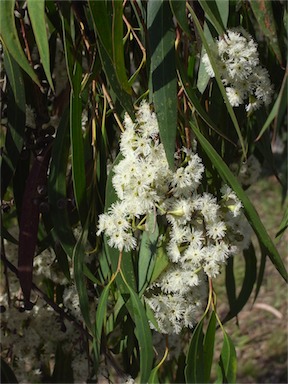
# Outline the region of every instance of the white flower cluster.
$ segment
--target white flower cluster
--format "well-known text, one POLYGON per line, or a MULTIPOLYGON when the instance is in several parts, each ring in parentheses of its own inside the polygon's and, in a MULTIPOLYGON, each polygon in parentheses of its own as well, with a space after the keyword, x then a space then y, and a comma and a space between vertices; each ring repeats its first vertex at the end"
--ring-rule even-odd
POLYGON ((249 226, 242 212, 242 206, 235 194, 228 186, 223 187, 220 201, 213 195, 207 192, 198 193, 204 167, 198 155, 183 147, 179 161, 183 161, 174 173, 169 169, 163 146, 160 142, 157 120, 155 114, 151 112, 148 103, 143 102, 140 107, 135 124, 127 115, 124 122, 125 130, 121 137, 120 150, 123 157, 114 168, 113 185, 119 200, 111 206, 108 212, 100 215, 97 236, 104 232, 108 239, 108 244, 121 251, 135 249, 137 245, 136 230, 144 228, 145 220, 149 213, 154 212, 166 223, 166 233, 162 242, 167 244, 166 249, 170 262, 168 268, 148 289, 145 294, 147 302, 154 312, 158 325, 158 329, 163 333, 179 333, 183 327, 193 327, 198 314, 202 311, 207 295, 207 276, 214 277, 219 274, 221 266, 229 256, 248 246, 250 239, 249 226))
MULTIPOLYGON (((256 43, 248 33, 242 28, 232 30, 227 30, 223 37, 216 40, 217 52, 215 52, 215 57, 218 69, 220 73, 222 81, 226 89, 227 96, 232 106, 237 107, 242 104, 248 99, 249 103, 245 106, 247 112, 258 109, 263 104, 268 105, 271 101, 272 87, 269 76, 268 71, 259 65, 259 56, 256 43)), ((214 77, 215 75, 207 53, 205 53, 202 58, 206 71, 210 77, 214 77)))

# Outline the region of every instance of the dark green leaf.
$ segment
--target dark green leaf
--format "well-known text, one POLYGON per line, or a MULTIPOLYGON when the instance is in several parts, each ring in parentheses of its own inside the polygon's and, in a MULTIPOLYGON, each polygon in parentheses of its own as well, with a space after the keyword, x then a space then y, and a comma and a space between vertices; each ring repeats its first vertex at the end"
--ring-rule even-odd
POLYGON ((83 227, 85 223, 88 212, 87 204, 85 167, 83 139, 82 132, 82 102, 80 96, 82 73, 82 68, 80 63, 76 60, 74 67, 72 81, 72 88, 70 98, 70 133, 71 143, 72 165, 72 172, 74 191, 76 204, 82 226, 83 227))
POLYGON ((112 25, 113 25, 112 31, 113 57, 113 61, 115 64, 115 69, 118 80, 123 90, 125 90, 128 94, 132 94, 131 88, 128 82, 126 71, 124 58, 123 35, 123 5, 121 1, 114 0, 112 4, 113 4, 113 21, 112 25))
POLYGON ((186 359, 185 377, 187 383, 194 383, 196 384, 204 382, 204 357, 203 344, 204 338, 203 329, 203 325, 204 317, 199 322, 194 330, 190 343, 189 348, 186 359))
MULTIPOLYGON (((112 59, 113 58, 112 35, 112 22, 111 24, 112 15, 109 14, 106 2, 102 0, 96 1, 89 1, 89 6, 92 18, 94 25, 94 29, 101 42, 101 44, 104 48, 108 56, 112 59)), ((121 5, 122 7, 122 2, 119 2, 121 5)), ((121 38, 122 40, 122 33, 121 38)))
POLYGON ((48 183, 48 199, 50 206, 51 219, 53 223, 56 235, 67 255, 72 258, 74 247, 76 242, 72 231, 70 222, 68 217, 68 213, 66 203, 66 198, 67 192, 66 183, 67 165, 69 153, 69 120, 68 111, 66 110, 63 115, 59 126, 57 132, 53 145, 48 183))
POLYGON ((27 73, 36 84, 40 87, 39 81, 35 73, 29 63, 27 59, 21 46, 16 28, 14 16, 14 12, 15 0, 10 1, 1 1, 0 6, 0 30, 1 40, 5 51, 9 51, 9 52, 18 63, 23 70, 27 73))
POLYGON ((1 383, 5 383, 10 384, 18 383, 17 379, 14 373, 10 367, 1 356, 1 383))
POLYGON ((51 378, 51 383, 72 383, 74 382, 73 375, 72 362, 72 358, 71 353, 70 353, 66 351, 65 353, 60 343, 58 343, 55 356, 55 364, 52 377, 51 378))
POLYGON ((169 0, 171 9, 178 23, 184 32, 189 36, 191 36, 191 33, 189 29, 187 17, 186 12, 186 0, 169 0))
POLYGON ((215 29, 220 37, 225 31, 225 26, 223 22, 223 16, 225 20, 226 18, 226 22, 227 24, 228 17, 227 10, 229 13, 229 0, 215 1, 211 1, 201 0, 200 4, 203 9, 205 13, 205 15, 208 19, 213 25, 215 29), (220 5, 220 10, 219 8, 220 5))
POLYGON ((48 39, 46 27, 45 8, 45 0, 28 0, 27 2, 28 10, 34 34, 42 65, 48 81, 51 88, 54 89, 53 83, 50 70, 50 59, 48 39))
POLYGON ((168 163, 171 169, 174 169, 174 160, 175 144, 177 124, 177 88, 175 60, 175 51, 174 47, 175 39, 175 34, 171 10, 168 2, 164 0, 148 1, 147 16, 147 23, 150 49, 151 63, 150 67, 151 79, 149 89, 155 109, 159 126, 160 137, 164 147, 168 163))
POLYGON ((221 371, 219 371, 220 375, 220 377, 218 374, 218 379, 223 379, 220 381, 216 381, 219 382, 232 383, 236 383, 237 365, 237 358, 235 348, 233 343, 231 339, 227 333, 223 330, 224 334, 223 346, 222 349, 219 364, 221 371))
POLYGON ((74 277, 79 299, 80 307, 83 318, 87 327, 93 334, 94 330, 92 327, 90 319, 90 309, 88 296, 85 276, 84 274, 85 252, 85 247, 87 243, 88 231, 88 221, 87 221, 79 238, 74 248, 73 254, 74 277))
POLYGON ((204 372, 204 376, 203 383, 210 383, 211 368, 212 366, 214 351, 214 347, 216 328, 216 316, 214 310, 211 314, 209 321, 204 339, 203 346, 203 350, 204 372))
POLYGON ((229 302, 230 306, 230 310, 223 321, 223 323, 226 322, 237 315, 242 309, 245 305, 250 297, 256 280, 257 272, 257 261, 253 244, 251 243, 248 250, 244 250, 243 252, 245 260, 245 273, 243 282, 241 290, 237 299, 233 302, 229 302))
POLYGON ((268 234, 257 213, 254 207, 251 203, 247 195, 243 190, 238 181, 225 163, 212 146, 202 134, 197 127, 193 123, 192 128, 200 144, 205 152, 209 157, 212 163, 219 173, 224 182, 231 186, 244 206, 246 216, 254 230, 260 242, 265 249, 271 261, 277 269, 286 282, 287 280, 287 271, 275 246, 268 234))
POLYGON ((154 356, 153 349, 152 334, 149 325, 144 307, 138 296, 133 289, 129 286, 125 280, 124 281, 125 283, 130 295, 130 299, 126 305, 130 315, 133 320, 135 324, 135 334, 138 341, 140 357, 140 373, 139 382, 144 383, 148 381, 152 369, 153 357, 154 356))
POLYGON ((146 220, 146 229, 143 233, 141 241, 140 249, 139 253, 138 274, 139 278, 138 285, 138 290, 141 296, 149 283, 151 278, 155 263, 156 249, 159 232, 157 223, 156 219, 156 215, 151 213, 146 220))
POLYGON ((258 270, 258 274, 257 279, 255 293, 254 302, 255 302, 258 296, 263 281, 266 263, 267 256, 266 255, 266 251, 262 244, 260 243, 261 254, 260 265, 258 270))
POLYGON ((278 61, 282 66, 282 57, 277 35, 276 23, 274 18, 272 5, 272 1, 262 0, 252 1, 251 0, 250 4, 256 19, 260 26, 261 30, 267 38, 270 45, 275 54, 278 61))

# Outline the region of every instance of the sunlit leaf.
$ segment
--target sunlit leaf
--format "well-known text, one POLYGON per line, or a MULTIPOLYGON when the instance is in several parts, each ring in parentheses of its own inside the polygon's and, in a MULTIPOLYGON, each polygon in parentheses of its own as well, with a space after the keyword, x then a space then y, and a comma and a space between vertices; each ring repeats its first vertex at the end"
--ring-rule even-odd
POLYGON ((47 79, 52 90, 54 89, 53 83, 50 70, 50 57, 48 39, 46 26, 45 7, 45 0, 28 0, 27 5, 32 26, 32 27, 39 52, 40 57, 47 79))
POLYGON ((174 44, 175 40, 175 34, 172 15, 168 1, 161 0, 157 0, 148 2, 147 15, 147 22, 151 60, 150 67, 151 78, 150 80, 149 89, 155 109, 159 126, 160 137, 164 147, 168 163, 171 169, 174 169, 174 160, 175 144, 177 124, 177 100, 175 54, 174 44))

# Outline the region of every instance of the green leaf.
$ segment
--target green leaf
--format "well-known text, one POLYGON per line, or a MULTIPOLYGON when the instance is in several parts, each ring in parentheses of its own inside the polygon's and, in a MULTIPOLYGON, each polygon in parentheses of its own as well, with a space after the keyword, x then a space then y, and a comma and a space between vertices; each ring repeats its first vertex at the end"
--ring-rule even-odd
POLYGON ((287 74, 286 72, 277 98, 270 113, 265 122, 259 134, 255 140, 259 140, 267 129, 269 128, 274 119, 276 119, 276 130, 278 131, 281 127, 282 120, 286 113, 287 109, 287 101, 288 87, 287 74))
POLYGON ((115 69, 116 73, 119 83, 124 91, 131 95, 132 93, 131 88, 129 84, 126 72, 124 56, 123 37, 123 6, 122 1, 114 0, 112 4, 113 4, 113 10, 112 33, 113 55, 113 61, 115 65, 115 69))
POLYGON ((218 35, 222 35, 225 31, 225 25, 224 26, 223 17, 227 24, 229 9, 229 0, 213 1, 200 0, 200 4, 205 13, 205 15, 208 19, 213 25, 218 34, 218 35))
POLYGON ((146 221, 146 225, 147 229, 143 233, 140 246, 138 268, 138 274, 139 278, 138 285, 138 290, 141 296, 145 290, 151 279, 151 278, 155 263, 156 251, 157 242, 159 234, 158 226, 156 220, 156 216, 152 213, 148 215, 146 221))
POLYGON ((286 206, 282 219, 277 232, 276 237, 275 235, 276 240, 280 240, 280 239, 285 231, 288 227, 288 206, 286 206))
POLYGON ((257 272, 257 261, 254 247, 252 243, 251 243, 248 250, 243 251, 245 262, 245 273, 243 282, 241 290, 237 299, 233 302, 229 302, 230 306, 230 310, 223 320, 223 323, 226 322, 237 315, 242 309, 245 305, 250 297, 256 280, 257 272))
POLYGON ((9 51, 9 52, 20 66, 31 78, 39 87, 41 87, 38 79, 34 71, 30 65, 21 46, 18 36, 15 23, 14 12, 15 0, 10 1, 0 1, 0 38, 3 45, 5 51, 9 51))
MULTIPOLYGON (((101 44, 104 48, 108 56, 112 59, 113 58, 112 35, 111 15, 109 13, 105 1, 101 0, 95 1, 89 1, 88 3, 94 26, 94 29, 101 42, 101 44)), ((119 2, 121 5, 122 7, 122 2, 119 2)), ((121 38, 123 36, 121 33, 121 38)))
POLYGON ((53 372, 51 379, 51 383, 66 383, 68 382, 73 383, 74 381, 73 376, 72 361, 72 357, 71 353, 64 351, 60 343, 58 343, 57 346, 55 357, 55 364, 53 372))
POLYGON ((132 319, 135 324, 135 334, 138 341, 140 358, 140 373, 139 382, 144 383, 148 381, 152 369, 153 357, 154 356, 153 347, 152 336, 144 307, 138 296, 134 291, 127 283, 125 279, 124 280, 130 295, 130 300, 126 304, 127 308, 132 319))
POLYGON ((114 64, 101 45, 98 45, 99 53, 101 58, 103 69, 111 88, 115 94, 120 103, 124 109, 129 114, 132 119, 134 119, 134 111, 132 102, 130 97, 122 88, 118 81, 118 79, 114 68, 114 64))
POLYGON ((1 383, 5 383, 10 384, 18 383, 17 379, 13 371, 10 366, 6 363, 4 359, 1 356, 1 383))
POLYGON ((149 90, 152 97, 159 126, 160 137, 164 147, 168 163, 171 169, 174 169, 174 160, 175 144, 177 125, 177 88, 174 45, 175 41, 175 34, 171 10, 168 2, 164 0, 148 1, 147 12, 147 24, 150 48, 151 64, 150 72, 151 76, 149 84, 149 90))
POLYGON ((258 296, 263 281, 267 256, 266 258, 266 253, 265 249, 261 243, 260 244, 261 254, 260 265, 259 267, 257 279, 255 292, 254 301, 255 302, 258 296))
POLYGON ((186 359, 185 378, 187 383, 194 383, 196 384, 204 382, 204 361, 203 344, 204 336, 203 331, 203 327, 204 317, 199 322, 194 330, 190 343, 189 348, 186 359))
POLYGON ((156 259, 155 264, 151 278, 151 283, 153 283, 161 274, 161 273, 165 271, 165 270, 168 266, 170 262, 166 251, 166 247, 165 244, 160 244, 162 245, 158 247, 156 254, 156 259))
POLYGON ((88 219, 75 246, 73 251, 73 255, 74 277, 76 286, 79 298, 80 307, 83 318, 87 327, 93 335, 94 330, 92 327, 90 319, 90 309, 88 296, 85 276, 84 274, 85 252, 85 247, 87 243, 88 231, 88 219))
POLYGON ((264 35, 267 37, 269 44, 274 52, 278 61, 282 66, 282 58, 281 51, 277 35, 276 23, 274 18, 273 11, 272 2, 265 0, 260 0, 256 1, 251 1, 250 4, 256 19, 264 35))
POLYGON ((216 316, 214 310, 211 314, 204 339, 203 346, 203 350, 204 372, 204 376, 203 383, 211 383, 210 378, 213 359, 214 351, 215 336, 216 330, 216 316))
POLYGON ((71 90, 70 101, 70 133, 71 143, 72 165, 72 172, 74 191, 75 199, 77 208, 82 226, 83 227, 85 223, 88 212, 87 204, 86 185, 84 150, 82 131, 82 101, 80 96, 82 73, 82 65, 77 61, 75 61, 72 80, 73 89, 71 90))
POLYGON ((49 84, 53 91, 54 88, 50 70, 50 57, 48 39, 46 26, 45 9, 45 0, 28 0, 27 3, 28 10, 34 34, 42 65, 49 84))
POLYGON ((107 311, 107 307, 109 292, 111 283, 109 283, 104 289, 99 299, 96 312, 95 329, 94 333, 96 337, 93 341, 94 353, 95 354, 96 366, 100 365, 99 364, 100 357, 101 353, 101 340, 102 330, 104 322, 106 319, 107 311))
POLYGON ((237 365, 237 358, 235 348, 233 343, 231 339, 227 333, 223 329, 224 336, 223 345, 220 358, 219 365, 220 370, 218 372, 218 378, 217 382, 232 383, 236 383, 237 365))
POLYGON ((72 258, 73 254, 73 250, 76 242, 74 235, 72 231, 67 209, 66 202, 67 191, 66 184, 67 165, 69 153, 69 117, 67 109, 63 114, 62 119, 61 119, 53 145, 51 157, 50 170, 48 182, 48 201, 50 205, 50 211, 51 217, 54 227, 55 233, 63 248, 69 257, 72 258))
POLYGON ((230 185, 241 201, 244 207, 246 216, 261 243, 265 249, 271 261, 284 279, 287 282, 287 272, 279 254, 273 242, 269 236, 254 207, 251 203, 247 195, 243 190, 241 186, 226 164, 212 146, 202 134, 199 129, 193 124, 191 124, 194 133, 203 149, 210 159, 211 162, 215 167, 224 182, 230 185))
MULTIPOLYGON (((10 54, 9 51, 5 50, 4 53, 4 67, 9 80, 10 85, 12 89, 16 105, 17 105, 20 110, 24 113, 25 113, 25 90, 23 78, 20 68, 18 64, 10 54)), ((23 125, 23 132, 24 130, 24 123, 23 125)))
POLYGON ((182 29, 190 38, 191 34, 191 33, 189 29, 186 12, 186 1, 184 0, 169 0, 171 9, 175 18, 182 29))

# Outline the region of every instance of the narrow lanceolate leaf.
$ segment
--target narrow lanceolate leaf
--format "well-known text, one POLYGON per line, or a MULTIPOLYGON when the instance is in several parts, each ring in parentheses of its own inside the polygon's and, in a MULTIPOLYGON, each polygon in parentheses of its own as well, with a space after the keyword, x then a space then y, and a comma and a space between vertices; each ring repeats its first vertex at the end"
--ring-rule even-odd
POLYGON ((48 39, 46 26, 45 9, 45 0, 28 0, 27 3, 28 9, 33 31, 37 45, 42 65, 47 79, 51 88, 54 89, 53 83, 50 70, 50 59, 48 39))
POLYGON ((271 123, 275 120, 276 126, 276 132, 280 129, 283 118, 286 114, 287 106, 288 84, 288 80, 287 72, 286 72, 277 98, 270 113, 263 126, 256 140, 259 140, 263 135, 266 130, 270 127, 271 123))
POLYGON ((83 318, 88 329, 90 330, 93 335, 94 329, 91 324, 90 317, 90 308, 87 290, 86 281, 84 273, 85 253, 85 247, 87 242, 88 232, 88 220, 84 226, 83 230, 74 248, 73 254, 74 277, 79 299, 80 307, 83 318))
POLYGON ((233 343, 231 339, 228 334, 224 330, 224 336, 223 345, 220 357, 219 364, 217 383, 236 383, 237 365, 237 358, 235 348, 233 343))
POLYGON ((186 1, 184 0, 169 0, 171 9, 175 18, 182 29, 189 37, 191 33, 189 29, 187 16, 186 13, 186 1))
POLYGON ((4 196, 17 167, 25 138, 25 108, 26 104, 25 91, 21 68, 20 67, 7 50, 4 52, 4 67, 7 74, 10 86, 7 93, 8 97, 7 108, 7 114, 8 130, 5 139, 5 149, 3 152, 7 154, 7 157, 3 157, 1 164, 1 196, 4 196))
POLYGON ((18 383, 17 379, 13 371, 10 366, 6 363, 4 359, 1 356, 1 383, 5 383, 10 384, 18 383))
POLYGON ((39 200, 40 196, 38 192, 40 187, 41 188, 46 185, 47 173, 50 157, 51 149, 47 147, 44 152, 36 157, 33 164, 28 178, 26 184, 22 207, 22 212, 20 222, 19 231, 18 265, 19 279, 23 293, 25 305, 30 303, 30 294, 32 286, 33 264, 34 255, 37 242, 37 237, 39 221, 39 200))
POLYGON ((82 73, 82 68, 80 63, 76 60, 74 67, 72 82, 72 87, 70 99, 70 132, 72 155, 72 171, 74 191, 76 204, 82 226, 84 226, 86 219, 88 210, 87 207, 86 184, 85 168, 84 149, 82 131, 82 101, 80 96, 82 73))
POLYGON ((214 352, 214 348, 216 329, 216 316, 214 310, 211 314, 209 321, 204 339, 203 345, 203 349, 204 371, 204 378, 203 383, 209 383, 211 382, 210 378, 213 359, 214 352))
MULTIPOLYGON (((106 3, 104 0, 99 0, 97 1, 90 1, 88 2, 96 34, 109 57, 112 59, 113 57, 112 38, 112 34, 111 15, 109 15, 106 3)), ((120 0, 119 2, 122 7, 122 3, 120 0)), ((121 33, 121 38, 123 36, 121 33)))
POLYGON ((222 159, 196 126, 192 125, 192 128, 201 146, 210 159, 213 165, 214 165, 224 182, 231 186, 244 206, 246 216, 257 236, 260 242, 263 246, 271 261, 277 269, 283 278, 287 281, 287 272, 282 260, 273 242, 269 236, 256 211, 254 207, 251 203, 247 195, 244 191, 236 178, 222 159))
POLYGON ((125 282, 130 295, 130 298, 127 304, 127 308, 132 319, 135 324, 135 334, 138 341, 140 357, 140 364, 139 383, 145 383, 148 381, 150 374, 152 370, 153 356, 154 356, 153 347, 152 336, 151 332, 144 307, 141 301, 138 296, 132 288, 128 285, 124 278, 124 282, 125 282))
POLYGON ((147 218, 146 223, 146 227, 147 227, 142 236, 139 255, 138 270, 139 281, 138 282, 138 291, 142 294, 151 280, 152 273, 154 269, 157 247, 156 249, 159 232, 158 227, 156 220, 156 216, 152 212, 147 218))
POLYGON ((230 310, 224 319, 222 323, 226 322, 237 315, 242 309, 245 305, 250 297, 256 280, 257 272, 257 261, 254 248, 251 242, 249 249, 243 252, 245 260, 245 273, 243 282, 241 290, 237 299, 233 302, 229 302, 230 306, 230 310))
POLYGON ((5 51, 9 51, 9 52, 18 63, 23 70, 27 73, 36 84, 40 87, 39 81, 35 73, 29 63, 25 55, 20 43, 17 32, 15 22, 14 16, 14 12, 15 0, 9 1, 0 1, 0 39, 3 45, 5 51))
POLYGON ((147 14, 148 21, 147 21, 149 41, 149 48, 151 59, 150 68, 151 78, 149 84, 149 89, 152 96, 159 126, 160 137, 164 147, 168 163, 171 169, 174 169, 174 157, 177 121, 177 90, 174 41, 175 43, 175 34, 172 15, 168 1, 162 0, 148 1, 147 14))
POLYGON ((70 222, 68 217, 66 195, 67 197, 66 178, 70 143, 69 136, 69 120, 68 111, 66 110, 63 115, 61 121, 57 130, 57 134, 55 139, 53 145, 48 183, 48 199, 50 206, 51 219, 54 226, 55 236, 61 244, 67 255, 72 259, 73 251, 76 242, 72 231, 70 222))
POLYGON ((188 353, 186 359, 185 377, 187 383, 195 383, 195 384, 204 382, 204 365, 203 342, 204 338, 203 329, 203 323, 204 319, 202 318, 200 322, 199 322, 194 330, 190 343, 188 353))
POLYGON ((259 0, 257 1, 250 1, 250 5, 252 9, 256 19, 262 31, 267 38, 271 47, 275 54, 280 64, 282 64, 282 57, 278 39, 277 35, 276 24, 273 13, 273 7, 271 1, 263 0, 259 0))
POLYGON ((124 57, 123 34, 123 18, 122 20, 123 12, 123 6, 122 1, 114 0, 112 4, 113 4, 113 12, 112 33, 113 55, 113 60, 115 67, 116 74, 118 79, 119 83, 124 91, 130 94, 132 93, 131 88, 128 82, 125 65, 124 57))
MULTIPOLYGON (((222 17, 226 13, 221 13, 219 9, 218 10, 218 5, 216 1, 212 1, 200 0, 200 4, 203 9, 205 13, 205 15, 210 21, 213 25, 218 34, 218 35, 222 35, 225 31, 225 27, 223 22, 222 17)), ((229 10, 229 1, 225 0, 221 0, 224 6, 227 4, 229 10)))

